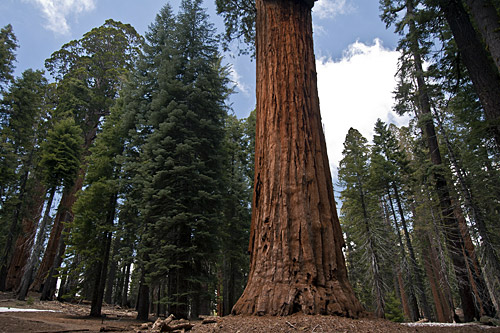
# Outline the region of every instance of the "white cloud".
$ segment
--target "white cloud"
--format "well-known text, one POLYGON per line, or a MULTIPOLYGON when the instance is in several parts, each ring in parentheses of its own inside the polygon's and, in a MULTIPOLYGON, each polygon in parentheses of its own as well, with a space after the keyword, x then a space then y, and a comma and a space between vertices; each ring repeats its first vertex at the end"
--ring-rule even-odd
POLYGON ((73 13, 73 15, 91 11, 95 8, 95 0, 24 0, 28 2, 35 4, 42 12, 47 21, 46 28, 58 34, 67 34, 71 31, 66 18, 73 13))
POLYGON ((394 122, 398 125, 406 125, 409 117, 400 117, 392 111, 393 99, 393 92, 396 86, 395 76, 399 52, 383 48, 380 40, 376 39, 373 45, 368 45, 358 42, 352 43, 344 53, 342 59, 337 61, 323 58, 317 60, 318 86, 322 118, 324 126, 329 158, 332 172, 336 179, 338 165, 342 157, 343 143, 349 128, 352 127, 360 131, 363 136, 371 142, 373 135, 373 128, 377 118, 381 118, 385 123, 394 122))
POLYGON ((237 71, 236 71, 234 67, 235 66, 231 67, 230 77, 231 81, 233 81, 240 92, 241 91, 244 95, 248 96, 250 95, 250 91, 249 88, 246 84, 242 82, 241 77, 237 71))
POLYGON ((352 12, 355 8, 346 0, 320 0, 315 3, 313 10, 313 14, 317 15, 321 19, 333 18, 338 15, 346 14, 352 12))

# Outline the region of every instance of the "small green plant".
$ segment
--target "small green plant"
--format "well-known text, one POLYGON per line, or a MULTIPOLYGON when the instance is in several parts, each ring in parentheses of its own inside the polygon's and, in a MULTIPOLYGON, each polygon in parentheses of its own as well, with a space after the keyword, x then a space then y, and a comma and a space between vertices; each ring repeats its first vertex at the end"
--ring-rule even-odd
POLYGON ((403 313, 401 309, 401 304, 399 300, 396 296, 394 292, 392 292, 386 295, 386 303, 385 314, 387 319, 390 320, 394 322, 404 322, 404 317, 403 313))
POLYGON ((26 300, 27 305, 33 305, 34 303, 34 299, 32 297, 28 297, 27 302, 26 300))

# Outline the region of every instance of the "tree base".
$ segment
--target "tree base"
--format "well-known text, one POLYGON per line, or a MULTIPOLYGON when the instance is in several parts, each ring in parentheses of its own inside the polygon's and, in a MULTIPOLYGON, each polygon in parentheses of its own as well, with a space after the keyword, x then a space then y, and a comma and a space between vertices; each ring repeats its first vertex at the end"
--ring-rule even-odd
POLYGON ((296 284, 292 285, 283 283, 269 285, 248 285, 241 297, 232 309, 232 315, 246 314, 247 315, 271 315, 284 316, 291 315, 295 313, 301 313, 309 315, 335 315, 356 318, 362 317, 365 313, 363 307, 355 297, 349 287, 350 293, 345 292, 345 286, 341 286, 339 282, 331 282, 326 286, 315 286, 308 284, 296 284))

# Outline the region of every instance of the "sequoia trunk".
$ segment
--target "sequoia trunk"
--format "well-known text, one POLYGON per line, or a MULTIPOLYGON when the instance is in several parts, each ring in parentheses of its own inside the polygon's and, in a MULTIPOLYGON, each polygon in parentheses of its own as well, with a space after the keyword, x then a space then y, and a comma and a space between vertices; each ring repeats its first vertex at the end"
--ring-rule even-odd
POLYGON ((256 45, 257 67, 257 114, 255 160, 255 180, 252 219, 249 249, 251 255, 249 279, 244 293, 233 308, 233 314, 254 314, 287 315, 297 312, 309 314, 332 314, 358 317, 363 310, 349 283, 342 249, 344 242, 336 211, 332 182, 320 115, 314 52, 313 47, 311 10, 313 1, 267 0, 257 0, 256 45))
MULTIPOLYGON (((54 264, 58 250, 60 241, 64 227, 64 224, 72 222, 73 218, 72 207, 76 200, 76 193, 82 188, 85 168, 81 168, 75 183, 69 191, 64 191, 63 195, 59 204, 57 212, 44 255, 30 289, 37 292, 41 291, 50 270, 54 264)), ((62 253, 64 253, 65 248, 65 244, 63 243, 62 253)))

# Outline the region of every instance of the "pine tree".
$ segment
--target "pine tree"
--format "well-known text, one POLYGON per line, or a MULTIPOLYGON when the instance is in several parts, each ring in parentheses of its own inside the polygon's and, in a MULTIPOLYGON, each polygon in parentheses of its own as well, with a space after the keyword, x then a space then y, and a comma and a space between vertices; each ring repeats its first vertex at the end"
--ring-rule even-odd
POLYGON ((375 315, 381 318, 385 317, 385 288, 382 273, 382 249, 383 237, 381 237, 381 216, 378 212, 378 198, 368 191, 369 173, 369 150, 366 139, 357 130, 350 128, 344 143, 343 158, 340 162, 338 173, 339 184, 343 189, 341 193, 342 206, 341 210, 343 226, 350 235, 350 239, 359 247, 362 254, 363 263, 370 274, 374 300, 375 315))
MULTIPOLYGON (((377 177, 386 191, 396 227, 396 231, 398 234, 400 230, 393 203, 393 198, 396 206, 409 255, 410 275, 410 299, 416 296, 414 289, 415 288, 425 317, 432 320, 432 316, 425 292, 421 270, 418 264, 415 251, 412 242, 409 231, 410 227, 407 220, 407 213, 403 207, 404 201, 403 194, 403 180, 406 175, 407 183, 410 181, 409 177, 408 160, 407 162, 404 155, 400 150, 397 141, 393 134, 388 130, 386 125, 379 118, 375 125, 374 132, 375 130, 373 152, 378 158, 372 157, 372 167, 378 163, 378 169, 384 170, 385 177, 377 177)), ((413 302, 414 312, 414 320, 418 319, 419 313, 417 304, 413 302)), ((405 255, 403 252, 403 260, 406 260, 405 255)))
POLYGON ((85 267, 86 273, 86 278, 90 279, 90 285, 93 286, 92 291, 91 316, 100 316, 110 254, 112 235, 114 228, 119 190, 119 179, 121 166, 117 157, 122 153, 124 134, 122 128, 121 117, 123 110, 119 105, 113 109, 103 125, 102 131, 97 138, 94 145, 90 148, 91 154, 87 163, 87 170, 85 182, 85 188, 79 195, 74 207, 75 217, 71 231, 71 246, 73 251, 81 256, 81 267, 85 267))
POLYGON ((217 250, 217 234, 220 227, 220 202, 222 190, 221 168, 223 155, 224 121, 226 114, 225 100, 228 92, 227 70, 221 64, 213 28, 201 6, 201 1, 183 1, 179 15, 174 17, 168 4, 161 10, 146 36, 147 40, 144 57, 138 71, 145 74, 136 76, 147 93, 138 96, 134 105, 139 109, 130 111, 130 117, 143 119, 136 128, 135 141, 130 143, 139 151, 138 157, 142 164, 139 173, 147 175, 143 185, 143 199, 140 205, 143 228, 139 253, 139 264, 143 270, 140 284, 138 317, 146 318, 148 309, 145 291, 150 288, 166 287, 166 296, 160 301, 168 306, 168 311, 179 317, 195 316, 209 311, 212 300, 210 289, 214 287, 215 257, 217 250))
POLYGON ((13 79, 14 63, 16 59, 15 50, 18 48, 17 39, 10 24, 8 24, 0 30, 0 96, 3 94, 6 88, 13 79))

